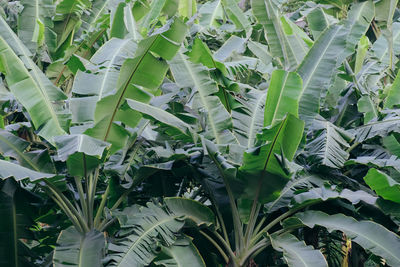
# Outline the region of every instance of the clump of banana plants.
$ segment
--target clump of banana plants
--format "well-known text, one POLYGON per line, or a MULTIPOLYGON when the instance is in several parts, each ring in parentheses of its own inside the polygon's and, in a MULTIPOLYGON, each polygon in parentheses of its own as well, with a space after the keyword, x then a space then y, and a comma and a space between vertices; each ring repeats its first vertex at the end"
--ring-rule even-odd
POLYGON ((387 0, 354 2, 345 0, 300 2, 267 0, 236 1, 230 0, 199 1, 191 0, 23 0, 0 2, 0 214, 3 218, 0 223, 0 266, 172 266, 226 266, 235 267, 270 266, 400 266, 400 126, 400 77, 398 68, 400 19, 396 1, 387 0))

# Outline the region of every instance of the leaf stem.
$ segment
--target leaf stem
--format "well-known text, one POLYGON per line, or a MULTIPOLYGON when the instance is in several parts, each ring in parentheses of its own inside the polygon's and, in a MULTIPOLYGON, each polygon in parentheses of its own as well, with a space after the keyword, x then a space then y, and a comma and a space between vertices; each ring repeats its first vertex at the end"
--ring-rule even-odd
POLYGON ((85 197, 81 181, 80 177, 74 176, 74 180, 77 188, 80 200, 81 207, 84 215, 86 219, 87 221, 88 219, 88 214, 87 205, 85 199, 85 197))
MULTIPOLYGON (((279 216, 271 222, 260 231, 256 233, 256 234, 251 240, 251 244, 252 244, 259 240, 260 236, 261 238, 264 232, 265 233, 267 232, 278 223, 290 216, 299 210, 304 208, 306 206, 302 205, 299 205, 299 206, 288 211, 279 216)), ((315 204, 314 202, 313 204, 315 204)))
POLYGON ((217 216, 218 220, 222 230, 225 241, 229 243, 229 239, 223 217, 219 209, 215 203, 214 202, 214 206, 217 216))
POLYGON ((103 193, 101 202, 96 214, 94 221, 94 227, 97 228, 98 228, 100 222, 100 218, 103 212, 110 189, 110 188, 108 185, 107 187, 104 193, 103 193))
POLYGON ((256 251, 265 249, 265 248, 271 244, 271 242, 266 240, 262 240, 245 253, 241 260, 239 264, 240 266, 244 266, 244 265, 247 261, 256 251))
POLYGON ((246 247, 249 243, 256 223, 258 212, 259 214, 260 206, 261 206, 258 202, 258 200, 262 184, 262 179, 260 179, 258 183, 258 187, 254 198, 250 214, 250 217, 249 222, 246 228, 245 236, 244 236, 246 244, 246 247))
POLYGON ((84 233, 84 231, 76 217, 61 200, 60 202, 59 200, 48 188, 48 194, 53 200, 61 209, 66 215, 79 233, 84 233))
POLYGON ((225 263, 229 264, 229 259, 228 257, 223 250, 218 244, 217 242, 213 240, 213 238, 206 234, 204 231, 200 230, 199 232, 211 243, 213 244, 213 245, 219 252, 224 259, 225 263))

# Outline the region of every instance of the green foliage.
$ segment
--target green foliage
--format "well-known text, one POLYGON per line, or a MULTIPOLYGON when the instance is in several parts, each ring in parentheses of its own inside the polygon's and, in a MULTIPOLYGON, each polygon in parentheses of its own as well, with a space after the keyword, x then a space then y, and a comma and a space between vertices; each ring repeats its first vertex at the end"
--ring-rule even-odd
POLYGON ((392 266, 400 265, 399 211, 400 153, 399 85, 400 25, 396 1, 286 1, 104 0, 0 1, 0 215, 4 217, 0 224, 0 265, 9 266, 200 266, 314 266, 366 266, 372 261, 392 266))

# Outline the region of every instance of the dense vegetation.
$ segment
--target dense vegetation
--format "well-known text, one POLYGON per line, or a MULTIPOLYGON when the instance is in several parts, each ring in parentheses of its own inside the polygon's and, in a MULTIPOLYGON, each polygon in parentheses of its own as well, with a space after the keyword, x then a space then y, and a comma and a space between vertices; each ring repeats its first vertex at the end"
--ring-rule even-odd
POLYGON ((127 266, 311 266, 400 266, 400 62, 400 15, 396 1, 317 0, 313 1, 256 0, 248 1, 226 0, 203 1, 186 0, 0 0, 0 266, 127 266))

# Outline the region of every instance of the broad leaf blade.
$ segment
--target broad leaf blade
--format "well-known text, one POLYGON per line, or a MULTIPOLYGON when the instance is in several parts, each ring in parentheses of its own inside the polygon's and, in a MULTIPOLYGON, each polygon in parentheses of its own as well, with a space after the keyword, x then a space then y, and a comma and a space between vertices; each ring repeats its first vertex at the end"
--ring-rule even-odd
POLYGON ((18 36, 31 52, 34 53, 38 47, 42 46, 45 42, 46 37, 53 32, 50 29, 53 25, 51 18, 55 13, 55 7, 52 0, 24 0, 20 2, 24 7, 23 11, 20 14, 18 20, 18 36))
POLYGON ((74 227, 70 227, 61 232, 57 241, 58 246, 55 249, 53 257, 53 262, 55 267, 60 267, 73 266, 77 267, 96 266, 100 266, 102 265, 101 261, 103 257, 102 253, 105 246, 104 234, 94 230, 83 235, 76 231, 74 227))
POLYGON ((23 139, 16 136, 9 132, 4 130, 0 130, 0 151, 2 155, 7 157, 11 157, 18 160, 19 164, 35 171, 52 173, 55 172, 55 168, 47 150, 37 150, 29 152, 26 152, 30 145, 30 143, 23 139))
POLYGON ((72 92, 79 95, 81 97, 72 97, 70 101, 73 123, 81 123, 94 121, 94 116, 96 107, 96 103, 104 97, 112 92, 117 84, 121 66, 127 58, 132 58, 137 48, 137 44, 131 39, 121 39, 113 38, 100 47, 92 57, 90 61, 94 66, 87 66, 91 73, 87 72, 78 71, 75 77, 72 92))
POLYGON ((285 259, 289 266, 294 267, 318 267, 329 266, 320 250, 316 250, 311 246, 307 246, 304 241, 300 241, 293 235, 287 233, 280 235, 270 235, 271 243, 274 248, 275 249, 282 252, 285 259))
POLYGON ((95 119, 95 126, 85 132, 87 134, 98 139, 106 141, 112 144, 111 154, 123 147, 129 135, 127 131, 119 124, 114 123, 119 121, 133 128, 137 125, 141 118, 140 114, 132 110, 125 110, 119 109, 127 97, 141 102, 148 103, 152 95, 156 93, 168 69, 168 63, 164 60, 169 60, 173 58, 178 50, 186 34, 186 25, 178 19, 177 19, 160 32, 145 39, 140 42, 134 58, 128 59, 123 63, 118 80, 117 89, 114 93, 104 97, 96 104, 95 119), (154 54, 158 54, 162 59, 156 58, 154 54))
POLYGON ((0 179, 5 179, 13 177, 16 181, 22 180, 28 178, 32 181, 34 181, 46 178, 51 178, 56 176, 56 174, 43 173, 31 170, 31 169, 26 168, 14 163, 8 161, 0 160, 0 179))
POLYGON ((397 203, 400 203, 400 183, 398 183, 386 174, 373 168, 368 171, 366 177, 365 175, 364 180, 368 185, 372 189, 380 196, 387 200, 390 200, 397 203))
POLYGON ((84 177, 102 163, 102 157, 105 152, 110 146, 110 144, 83 134, 73 134, 69 135, 61 136, 55 138, 55 144, 58 150, 57 160, 66 161, 69 172, 70 175, 84 177))
POLYGON ((153 263, 158 266, 171 267, 184 267, 188 266, 197 267, 206 267, 201 255, 197 249, 188 237, 183 238, 179 239, 171 246, 162 248, 160 255, 159 254, 153 263))
POLYGON ((206 113, 208 125, 207 126, 205 136, 210 139, 215 139, 216 144, 222 144, 237 143, 237 141, 230 130, 232 127, 232 120, 230 115, 222 104, 219 98, 215 95, 218 91, 217 83, 210 78, 209 73, 202 65, 193 63, 188 60, 187 57, 180 52, 177 55, 170 63, 172 72, 178 85, 182 87, 192 87, 196 93, 194 102, 195 108, 204 109, 204 113, 206 113))
POLYGON ((301 94, 302 88, 302 80, 300 76, 296 73, 292 72, 288 72, 281 70, 275 70, 272 74, 269 89, 268 87, 267 98, 265 108, 264 122, 264 126, 273 125, 277 120, 281 120, 288 113, 298 117, 298 112, 299 98, 301 94))
POLYGON ((238 101, 242 104, 241 110, 232 110, 232 117, 234 130, 237 137, 241 145, 245 146, 248 149, 254 146, 256 141, 256 136, 259 131, 263 128, 264 122, 264 112, 266 97, 267 95, 265 91, 261 91, 253 89, 247 93, 243 95, 244 99, 239 97, 238 101))
POLYGON ((215 216, 211 209, 197 201, 191 199, 187 199, 178 197, 170 197, 164 199, 165 204, 172 213, 177 216, 181 216, 182 218, 191 220, 198 226, 204 226, 209 227, 215 223, 215 216))
POLYGON ((243 189, 243 197, 249 199, 253 199, 258 196, 261 203, 265 203, 276 199, 283 188, 289 179, 288 175, 283 169, 275 154, 282 155, 290 161, 292 160, 303 135, 304 123, 289 113, 282 121, 274 126, 265 128, 258 136, 258 140, 264 142, 259 146, 245 152, 242 165, 239 169, 239 178, 246 185, 243 189))
POLYGON ((183 227, 184 222, 177 220, 177 217, 169 214, 163 208, 152 203, 148 203, 146 207, 132 206, 117 214, 119 220, 122 227, 127 229, 131 228, 131 234, 108 247, 111 251, 116 252, 110 255, 110 266, 128 267, 132 266, 142 266, 149 265, 154 259, 156 255, 154 250, 159 237, 167 246, 173 244, 176 239, 176 233, 183 227))
POLYGON ((313 161, 317 164, 319 163, 332 168, 341 168, 349 157, 347 150, 350 146, 349 143, 354 137, 353 135, 341 128, 334 125, 330 122, 326 121, 322 118, 317 118, 314 122, 312 129, 318 132, 317 133, 316 137, 307 145, 306 149, 308 154, 313 161))
POLYGON ((280 59, 283 66, 288 70, 296 68, 300 63, 302 61, 308 50, 308 46, 302 38, 306 36, 305 34, 299 34, 300 31, 294 23, 290 23, 285 17, 280 15, 277 8, 271 0, 262 1, 264 0, 252 0, 252 10, 259 23, 263 25, 266 33, 266 37, 272 55, 280 59))
POLYGON ((7 25, 3 18, 0 18, 0 59, 3 63, 3 67, 2 71, 5 72, 6 78, 10 89, 15 96, 28 111, 36 128, 40 129, 39 134, 50 142, 54 136, 62 135, 68 127, 69 121, 69 116, 60 103, 67 98, 60 90, 51 83, 30 58, 31 54, 7 25))
POLYGON ((127 102, 130 108, 137 111, 158 121, 177 129, 183 134, 187 135, 191 133, 195 134, 195 133, 191 126, 186 123, 177 117, 170 113, 154 106, 136 101, 132 99, 127 99, 127 102))
POLYGON ((309 211, 295 215, 300 221, 300 222, 312 228, 317 224, 326 228, 330 231, 337 230, 344 232, 347 236, 367 250, 385 259, 390 266, 396 266, 400 264, 400 256, 398 252, 400 249, 400 237, 379 224, 371 221, 356 221, 354 218, 346 216, 342 214, 329 215, 319 211, 309 211))
POLYGON ((306 127, 310 126, 314 117, 319 113, 320 100, 321 96, 328 87, 333 75, 336 71, 337 61, 338 55, 346 45, 346 33, 342 25, 332 25, 323 32, 310 50, 297 70, 297 71, 303 80, 303 92, 302 90, 299 106, 299 112, 300 118, 306 122, 306 127))

